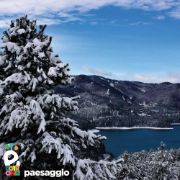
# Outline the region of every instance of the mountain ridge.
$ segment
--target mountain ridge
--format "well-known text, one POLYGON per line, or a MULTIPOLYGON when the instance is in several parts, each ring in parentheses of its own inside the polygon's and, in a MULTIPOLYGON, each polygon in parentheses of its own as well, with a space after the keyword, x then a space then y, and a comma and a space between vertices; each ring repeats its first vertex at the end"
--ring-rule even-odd
POLYGON ((75 96, 80 95, 79 104, 79 110, 70 115, 71 117, 78 121, 83 128, 86 129, 97 127, 110 127, 114 126, 118 127, 127 126, 125 127, 138 126, 148 126, 165 127, 169 127, 171 123, 180 122, 180 83, 174 83, 167 82, 159 83, 146 83, 135 81, 124 81, 114 80, 94 75, 90 76, 86 75, 79 75, 74 77, 74 82, 70 85, 66 87, 60 86, 56 87, 56 92, 61 94, 65 94, 69 96, 75 96))

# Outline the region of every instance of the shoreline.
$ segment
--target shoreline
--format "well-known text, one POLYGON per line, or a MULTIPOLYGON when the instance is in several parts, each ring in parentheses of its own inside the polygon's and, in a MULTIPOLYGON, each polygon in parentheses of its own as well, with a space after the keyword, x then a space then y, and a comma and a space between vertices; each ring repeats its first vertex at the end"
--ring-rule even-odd
POLYGON ((171 123, 172 126, 180 126, 180 123, 171 123))
POLYGON ((138 127, 134 126, 136 127, 96 127, 96 129, 101 130, 127 130, 142 129, 157 130, 172 130, 175 128, 171 127, 163 127, 165 128, 161 127, 163 128, 159 127, 138 127))

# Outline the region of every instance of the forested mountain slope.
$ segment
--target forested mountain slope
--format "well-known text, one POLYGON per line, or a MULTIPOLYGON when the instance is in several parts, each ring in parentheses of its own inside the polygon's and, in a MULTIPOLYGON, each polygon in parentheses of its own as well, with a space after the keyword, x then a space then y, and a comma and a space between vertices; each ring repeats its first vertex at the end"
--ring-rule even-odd
POLYGON ((67 87, 58 86, 55 90, 59 93, 68 95, 73 96, 80 95, 79 106, 79 111, 73 114, 80 123, 84 128, 90 128, 100 126, 120 126, 157 126, 162 127, 169 126, 173 122, 180 122, 180 84, 173 84, 168 82, 157 84, 151 84, 139 82, 123 81, 112 80, 98 76, 92 76, 80 75, 75 77, 73 84, 67 87))

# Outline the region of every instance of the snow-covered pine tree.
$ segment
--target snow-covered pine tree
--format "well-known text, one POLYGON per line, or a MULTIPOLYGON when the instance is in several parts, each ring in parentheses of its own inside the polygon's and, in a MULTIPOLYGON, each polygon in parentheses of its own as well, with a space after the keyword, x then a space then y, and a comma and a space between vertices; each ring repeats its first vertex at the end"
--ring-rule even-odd
POLYGON ((90 147, 98 148, 101 142, 102 136, 96 134, 96 131, 84 131, 79 128, 77 122, 65 116, 65 112, 78 109, 77 97, 62 97, 58 94, 54 94, 53 88, 59 84, 64 85, 71 83, 72 78, 69 74, 69 68, 68 64, 64 64, 57 55, 53 55, 51 44, 52 37, 44 34, 45 25, 37 28, 35 20, 30 20, 25 16, 11 22, 10 28, 4 32, 2 40, 2 47, 0 57, 0 143, 2 148, 3 143, 18 143, 21 147, 20 160, 23 168, 30 169, 59 169, 63 167, 67 168, 72 171, 72 176, 76 179, 102 179, 113 179, 116 172, 115 168, 115 164, 104 161, 97 162, 89 159, 88 152, 90 147))

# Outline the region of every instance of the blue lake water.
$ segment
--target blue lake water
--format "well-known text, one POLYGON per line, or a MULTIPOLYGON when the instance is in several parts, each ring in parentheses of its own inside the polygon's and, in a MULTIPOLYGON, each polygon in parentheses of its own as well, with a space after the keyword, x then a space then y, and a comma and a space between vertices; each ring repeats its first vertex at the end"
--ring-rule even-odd
POLYGON ((100 131, 102 135, 106 136, 108 138, 104 142, 107 152, 113 153, 112 154, 116 157, 117 157, 125 151, 131 152, 135 152, 143 150, 157 149, 160 145, 161 140, 162 141, 166 144, 166 148, 168 149, 173 148, 180 148, 180 126, 172 126, 175 128, 171 130, 156 130, 144 129, 124 130, 102 130, 100 131))

